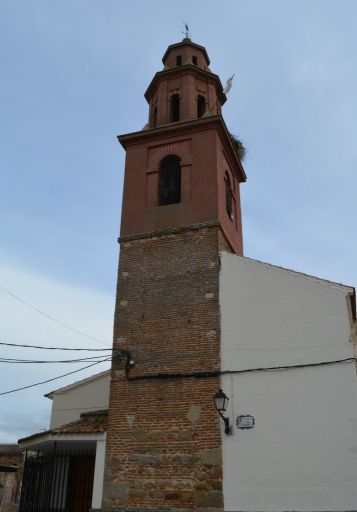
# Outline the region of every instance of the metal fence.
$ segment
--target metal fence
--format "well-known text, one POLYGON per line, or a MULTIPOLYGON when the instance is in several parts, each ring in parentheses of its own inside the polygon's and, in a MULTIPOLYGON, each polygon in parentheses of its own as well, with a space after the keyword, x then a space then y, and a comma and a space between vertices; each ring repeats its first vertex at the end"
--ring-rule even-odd
POLYGON ((23 475, 20 505, 20 512, 88 512, 91 508, 95 457, 91 449, 60 449, 56 448, 51 453, 26 453, 23 475))

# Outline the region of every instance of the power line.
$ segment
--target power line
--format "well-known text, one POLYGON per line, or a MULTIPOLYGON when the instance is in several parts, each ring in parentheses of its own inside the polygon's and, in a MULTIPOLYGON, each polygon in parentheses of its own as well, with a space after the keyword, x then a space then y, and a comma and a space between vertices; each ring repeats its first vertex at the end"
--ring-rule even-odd
POLYGON ((84 348, 78 348, 56 347, 50 347, 33 345, 23 344, 8 343, 4 342, 0 342, 0 345, 16 347, 27 348, 31 348, 49 350, 54 350, 75 351, 110 351, 113 349, 109 348, 102 349, 84 348))
POLYGON ((100 359, 100 361, 98 362, 106 360, 107 359, 103 359, 103 355, 99 356, 95 356, 84 358, 75 359, 59 360, 32 360, 26 359, 6 358, 0 357, 0 363, 17 364, 15 363, 26 364, 32 364, 37 363, 35 364, 52 363, 75 363, 88 361, 93 360, 91 361, 100 359))
POLYGON ((0 288, 6 293, 14 298, 34 311, 40 314, 50 320, 67 329, 72 331, 79 335, 105 345, 110 345, 105 342, 78 330, 63 322, 46 313, 32 305, 27 302, 0 284, 0 288))
POLYGON ((83 367, 79 369, 66 373, 56 377, 29 385, 3 392, 0 393, 0 396, 12 393, 37 386, 51 382, 72 374, 77 373, 86 369, 103 362, 109 361, 112 359, 110 358, 106 359, 102 360, 104 361, 99 361, 83 367))

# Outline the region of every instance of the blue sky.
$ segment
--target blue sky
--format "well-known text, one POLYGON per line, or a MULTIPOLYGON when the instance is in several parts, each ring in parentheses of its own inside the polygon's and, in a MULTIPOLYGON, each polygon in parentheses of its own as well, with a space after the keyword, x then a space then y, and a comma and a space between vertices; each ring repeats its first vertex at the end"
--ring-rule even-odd
MULTIPOLYGON (((227 1, 218 5, 216 1, 146 1, 42 0, 3 0, 0 4, 0 171, 1 175, 0 198, 0 284, 41 310, 110 344, 112 330, 123 173, 125 155, 115 135, 140 130, 147 121, 147 107, 143 94, 155 72, 162 68, 161 58, 167 46, 182 39, 183 20, 189 21, 193 41, 205 46, 211 59, 211 68, 224 81, 233 73, 237 73, 223 113, 230 131, 240 136, 248 150, 244 165, 249 180, 241 188, 245 251, 247 256, 350 285, 357 285, 356 191, 357 133, 357 48, 355 34, 357 3, 353 1, 227 1)), ((98 347, 103 346, 69 332, 32 311, 0 290, 0 341, 98 347)), ((41 395, 89 373, 83 374, 0 398, 0 442, 9 442, 47 426, 50 402, 41 395)), ((0 387, 3 391, 70 371, 68 365, 30 368, 2 365, 0 387)), ((35 353, 0 348, 3 357, 32 357, 35 353)))

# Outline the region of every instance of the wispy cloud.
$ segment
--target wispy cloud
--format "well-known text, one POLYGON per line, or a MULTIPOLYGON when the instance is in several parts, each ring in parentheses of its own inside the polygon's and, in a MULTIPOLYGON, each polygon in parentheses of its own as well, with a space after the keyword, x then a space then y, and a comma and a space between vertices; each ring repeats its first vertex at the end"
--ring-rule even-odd
MULTIPOLYGON (((113 308, 113 297, 90 289, 58 282, 43 276, 36 275, 28 270, 13 266, 7 262, 2 262, 0 269, 0 283, 31 304, 61 321, 103 341, 106 345, 101 344, 72 332, 37 313, 4 292, 0 289, 0 320, 1 330, 0 341, 13 343, 52 346, 95 348, 111 348, 113 308)), ((12 394, 0 396, 0 418, 1 442, 7 442, 21 433, 30 434, 32 429, 48 428, 48 416, 51 403, 47 399, 43 398, 43 394, 73 381, 103 370, 109 366, 107 362, 93 368, 57 381, 12 394)), ((64 364, 14 364, 0 363, 0 392, 2 392, 54 377, 86 365, 86 363, 64 364)), ((71 353, 9 347, 0 345, 0 356, 7 357, 37 359, 68 359, 71 353)))

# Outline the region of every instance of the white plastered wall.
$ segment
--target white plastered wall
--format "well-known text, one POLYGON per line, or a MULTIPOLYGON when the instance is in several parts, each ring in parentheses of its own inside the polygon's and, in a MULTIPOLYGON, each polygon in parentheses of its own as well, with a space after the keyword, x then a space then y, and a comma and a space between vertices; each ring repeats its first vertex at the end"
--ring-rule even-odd
MULTIPOLYGON (((239 430, 235 425, 232 437, 222 434, 224 503, 226 511, 288 511, 357 510, 357 382, 355 364, 351 363, 286 370, 234 374, 222 377, 222 387, 231 400, 226 414, 235 422, 238 415, 249 414, 254 416, 256 423, 252 430, 239 430)), ((313 363, 353 357, 351 330, 346 300, 351 288, 222 252, 221 259, 220 293, 222 341, 222 370, 232 370, 313 363)))
POLYGON ((100 410, 109 408, 110 372, 104 372, 91 379, 86 379, 65 388, 53 392, 52 398, 53 402, 51 416, 50 429, 78 420, 83 412, 100 410))

